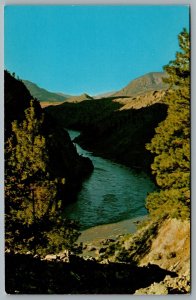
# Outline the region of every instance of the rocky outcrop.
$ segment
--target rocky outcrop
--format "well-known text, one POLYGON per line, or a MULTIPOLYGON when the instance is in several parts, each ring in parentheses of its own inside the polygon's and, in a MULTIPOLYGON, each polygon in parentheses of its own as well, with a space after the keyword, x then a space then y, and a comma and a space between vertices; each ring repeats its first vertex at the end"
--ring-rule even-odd
POLYGON ((47 144, 48 149, 50 173, 56 178, 58 177, 65 178, 66 181, 65 188, 62 192, 66 203, 68 202, 75 201, 78 190, 80 189, 83 181, 90 175, 93 170, 93 165, 90 159, 85 157, 80 156, 77 152, 76 148, 73 144, 67 131, 56 124, 56 122, 46 113, 45 117, 45 121, 43 125, 43 129, 47 144))
POLYGON ((158 295, 177 294, 189 294, 190 292, 190 276, 180 276, 174 277, 174 278, 168 275, 166 275, 165 279, 162 281, 158 283, 155 283, 155 282, 149 286, 145 288, 141 288, 141 289, 135 291, 135 294, 138 295, 158 295))
POLYGON ((97 259, 103 263, 117 262, 135 264, 141 267, 145 267, 149 265, 154 265, 168 271, 175 272, 176 276, 174 279, 169 276, 165 277, 161 282, 156 283, 154 282, 149 286, 144 289, 139 289, 135 294, 179 294, 190 293, 190 222, 186 220, 171 219, 166 216, 155 221, 151 221, 145 226, 132 235, 121 236, 116 241, 109 243, 107 247, 103 247, 99 250, 97 259))
POLYGON ((163 90, 158 91, 154 90, 154 91, 147 92, 144 94, 133 97, 131 97, 115 98, 113 101, 124 105, 119 109, 119 110, 138 109, 140 109, 144 107, 150 106, 156 103, 164 103, 164 97, 166 92, 163 90))
POLYGON ((159 282, 163 280, 166 275, 175 276, 175 273, 167 271, 155 265, 151 265, 144 267, 131 266, 131 265, 124 263, 118 264, 120 263, 101 264, 92 259, 84 259, 73 255, 67 263, 58 257, 51 256, 46 259, 42 259, 28 255, 11 254, 10 253, 5 256, 6 272, 5 276, 6 280, 5 285, 7 294, 133 294, 137 289, 144 288, 152 284, 154 281, 159 282))
POLYGON ((140 261, 139 265, 143 266, 149 263, 155 263, 161 267, 176 272, 180 275, 190 276, 190 222, 187 220, 182 221, 177 219, 166 219, 163 223, 158 232, 157 237, 153 241, 149 253, 144 256, 140 261))

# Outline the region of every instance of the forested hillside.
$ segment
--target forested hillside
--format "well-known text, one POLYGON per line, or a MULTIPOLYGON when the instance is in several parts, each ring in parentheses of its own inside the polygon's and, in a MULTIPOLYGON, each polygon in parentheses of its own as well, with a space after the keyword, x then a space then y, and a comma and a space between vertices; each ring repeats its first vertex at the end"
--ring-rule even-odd
MULTIPOLYGON (((150 141, 154 134, 156 126, 166 117, 167 111, 167 104, 159 103, 146 107, 142 107, 139 109, 134 109, 120 110, 123 106, 118 97, 111 97, 111 98, 89 101, 84 101, 77 104, 65 103, 54 107, 50 106, 45 109, 62 127, 76 129, 82 131, 81 135, 75 140, 82 146, 100 155, 114 160, 124 164, 130 167, 148 170, 150 173, 150 167, 153 157, 148 150, 146 152, 145 144, 150 141)), ((143 99, 140 100, 141 106, 146 106, 142 103, 143 99)), ((123 99, 126 103, 126 98, 123 99)))
POLYGON ((34 100, 22 82, 17 80, 5 71, 5 204, 6 238, 6 249, 9 249, 23 252, 28 250, 41 253, 48 249, 61 249, 66 245, 69 247, 72 243, 70 239, 75 239, 75 225, 67 221, 61 219, 60 214, 62 207, 67 203, 73 200, 85 177, 92 171, 93 167, 91 161, 78 155, 75 148, 72 143, 67 132, 59 127, 52 118, 44 114, 38 102, 34 100))

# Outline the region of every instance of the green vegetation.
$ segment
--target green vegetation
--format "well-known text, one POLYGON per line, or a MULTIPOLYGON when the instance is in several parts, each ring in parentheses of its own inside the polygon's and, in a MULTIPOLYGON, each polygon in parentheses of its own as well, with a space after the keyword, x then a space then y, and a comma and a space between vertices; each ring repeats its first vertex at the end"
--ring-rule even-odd
POLYGON ((167 107, 165 104, 157 103, 151 106, 142 108, 137 110, 133 109, 127 110, 119 110, 123 105, 114 101, 116 97, 111 98, 88 101, 84 101, 80 103, 64 103, 61 105, 53 107, 48 107, 45 109, 61 126, 82 131, 81 135, 76 140, 81 146, 95 152, 96 154, 121 163, 133 168, 147 170, 150 172, 150 165, 153 160, 151 153, 145 149, 145 145, 154 136, 156 125, 166 117, 167 107))
POLYGON ((50 92, 45 89, 41 88, 34 83, 27 80, 23 80, 24 85, 25 85, 30 92, 32 96, 41 102, 43 101, 52 102, 62 102, 66 100, 69 96, 67 95, 50 92))
MULTIPOLYGON (((124 105, 116 101, 118 97, 113 97, 76 103, 64 103, 58 106, 45 108, 46 113, 44 117, 41 110, 35 99, 30 102, 28 91, 24 90, 29 100, 25 103, 23 108, 18 103, 13 101, 10 86, 5 89, 6 107, 6 140, 5 156, 6 160, 5 171, 5 197, 6 249, 22 252, 31 251, 35 253, 44 254, 50 252, 57 252, 63 249, 72 247, 78 235, 77 227, 75 223, 61 218, 62 203, 59 190, 69 182, 66 195, 71 196, 71 188, 76 187, 82 172, 87 175, 92 171, 92 167, 87 159, 79 157, 67 135, 52 121, 56 119, 61 126, 83 131, 77 139, 78 143, 102 156, 118 161, 130 167, 148 170, 153 160, 152 171, 160 190, 148 195, 146 202, 146 206, 152 216, 158 216, 169 215, 173 217, 188 218, 190 213, 190 101, 189 34, 184 30, 179 36, 179 41, 181 52, 177 52, 175 60, 170 62, 165 68, 166 75, 163 83, 169 87, 164 96, 164 103, 155 103, 149 106, 136 109, 119 110, 124 105), (17 110, 18 114, 15 118, 13 107, 17 110), (65 148, 64 143, 65 134, 67 139, 65 148), (48 112, 51 116, 45 121, 48 112), (67 176, 62 176, 66 169, 67 176), (60 150, 62 156, 58 155, 60 150)), ((19 81, 18 96, 24 88, 19 81)), ((10 78, 10 83, 18 86, 16 79, 10 78)))
POLYGON ((118 103, 112 102, 113 98, 109 99, 95 100, 85 100, 81 102, 77 103, 68 103, 66 102, 60 105, 54 107, 52 106, 45 108, 45 109, 53 118, 59 122, 61 126, 75 129, 80 130, 89 129, 93 126, 101 126, 102 121, 104 121, 113 114, 113 112, 122 106, 118 103))
POLYGON ((147 202, 146 206, 152 215, 156 214, 167 213, 173 217, 178 217, 185 218, 189 217, 190 211, 190 68, 189 64, 190 58, 190 42, 188 32, 184 29, 179 35, 179 43, 181 51, 176 53, 176 59, 172 61, 164 68, 168 75, 168 76, 165 80, 170 86, 170 87, 165 96, 165 100, 168 105, 168 113, 167 117, 156 129, 156 133, 150 144, 149 142, 146 147, 156 156, 152 165, 152 171, 156 178, 157 183, 161 191, 152 193, 147 198, 147 202))
MULTIPOLYGON (((40 126, 41 135, 44 136, 46 145, 48 158, 47 167, 50 173, 53 178, 67 178, 65 183, 58 192, 61 194, 59 199, 63 199, 64 205, 76 198, 77 191, 81 188, 81 185, 85 177, 91 173, 93 169, 90 159, 79 156, 67 132, 56 123, 54 119, 41 109, 39 101, 34 100, 33 103, 36 119, 40 119, 42 114, 44 113, 44 118, 42 123, 40 126)), ((4 79, 5 87, 5 141, 13 134, 12 129, 12 122, 16 120, 20 123, 25 119, 25 110, 30 107, 30 100, 33 98, 25 86, 22 81, 18 80, 12 76, 9 72, 5 71, 5 81, 4 79)))
MULTIPOLYGON (((5 83, 5 232, 6 264, 6 292, 11 293, 107 293, 133 293, 137 289, 162 280, 168 275, 174 276, 178 285, 163 289, 161 293, 186 293, 190 291, 189 272, 190 225, 189 220, 190 214, 190 41, 188 32, 184 29, 179 36, 180 51, 176 55, 176 59, 164 67, 166 74, 163 85, 159 80, 161 76, 151 74, 145 79, 155 80, 160 88, 170 87, 164 93, 164 100, 159 103, 150 102, 149 96, 151 92, 146 93, 144 98, 136 97, 136 106, 125 110, 119 110, 124 104, 115 101, 117 97, 87 101, 79 103, 67 103, 54 107, 48 107, 44 115, 37 100, 30 100, 31 95, 22 83, 7 73, 5 83), (74 244, 79 235, 77 225, 72 221, 62 218, 63 199, 70 198, 73 190, 77 191, 81 175, 86 176, 92 171, 93 166, 89 160, 78 155, 66 131, 58 126, 54 120, 58 120, 61 126, 81 130, 81 134, 75 141, 98 154, 123 163, 128 166, 148 170, 153 157, 152 173, 156 180, 159 190, 148 195, 146 205, 152 217, 143 223, 139 231, 132 235, 119 236, 116 240, 101 241, 103 247, 99 249, 97 260, 84 258, 73 255, 68 256, 55 255, 54 261, 42 260, 36 255, 44 256, 49 253, 57 253, 65 249, 82 250, 74 244), (66 185, 67 193, 65 198, 60 192, 66 185), (181 279, 185 281, 181 286, 178 284, 181 279), (17 100, 24 95, 22 102, 17 100), (170 217, 184 220, 169 219, 170 217), (184 276, 176 277, 178 273, 184 276)), ((88 251, 97 250, 92 247, 88 251)), ((152 91, 153 96, 158 91, 152 91)))
POLYGON ((5 240, 7 249, 21 252, 34 251, 32 253, 45 254, 49 251, 56 252, 66 248, 71 248, 78 236, 75 223, 62 219, 60 215, 61 203, 57 197, 59 180, 64 181, 66 179, 52 179, 47 169, 48 163, 48 157, 45 139, 41 132, 41 128, 43 121, 43 115, 37 120, 32 100, 30 106, 25 112, 25 119, 20 123, 17 121, 12 122, 12 134, 6 142, 5 195, 5 219, 6 225, 5 240))

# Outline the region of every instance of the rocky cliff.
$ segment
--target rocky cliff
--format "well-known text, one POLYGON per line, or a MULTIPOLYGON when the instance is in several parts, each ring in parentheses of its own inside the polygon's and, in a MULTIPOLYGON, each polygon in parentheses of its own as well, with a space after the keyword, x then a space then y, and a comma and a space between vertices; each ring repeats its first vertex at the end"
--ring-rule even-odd
POLYGON ((100 248, 97 253, 97 258, 100 263, 126 263, 140 267, 146 267, 152 265, 156 266, 166 271, 175 273, 174 277, 169 275, 165 276, 162 280, 157 282, 156 280, 144 288, 138 289, 135 293, 140 295, 145 294, 165 294, 172 293, 181 294, 190 292, 190 222, 187 220, 172 219, 165 216, 159 219, 150 221, 144 221, 147 223, 134 234, 123 235, 112 241, 110 241, 100 248))

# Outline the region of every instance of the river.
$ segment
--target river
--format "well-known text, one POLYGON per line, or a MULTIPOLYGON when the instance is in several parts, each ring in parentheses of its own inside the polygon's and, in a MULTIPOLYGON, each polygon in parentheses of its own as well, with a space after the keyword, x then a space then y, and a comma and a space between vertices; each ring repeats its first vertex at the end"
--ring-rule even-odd
MULTIPOLYGON (((127 220, 146 215, 147 213, 145 206, 145 200, 147 193, 155 190, 155 185, 147 175, 142 172, 138 173, 124 166, 94 155, 90 152, 83 149, 77 144, 75 145, 79 154, 88 157, 92 160, 94 166, 94 170, 90 177, 84 181, 82 188, 78 195, 77 201, 68 205, 65 214, 68 218, 75 220, 79 222, 82 230, 103 224, 115 223, 121 221, 127 220)), ((68 130, 70 136, 72 140, 81 133, 73 130, 68 130)))

